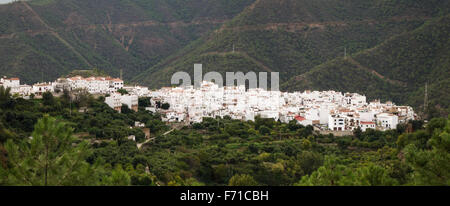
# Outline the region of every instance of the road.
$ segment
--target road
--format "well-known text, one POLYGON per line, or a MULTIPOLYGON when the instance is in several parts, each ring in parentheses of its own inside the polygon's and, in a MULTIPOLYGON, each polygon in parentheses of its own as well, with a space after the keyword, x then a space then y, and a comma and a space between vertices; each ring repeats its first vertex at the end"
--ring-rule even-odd
MULTIPOLYGON (((139 149, 145 144, 151 141, 155 140, 155 137, 148 139, 142 143, 137 144, 138 149, 139 149)), ((164 136, 170 133, 176 129, 174 128, 164 133, 163 136, 164 136)))

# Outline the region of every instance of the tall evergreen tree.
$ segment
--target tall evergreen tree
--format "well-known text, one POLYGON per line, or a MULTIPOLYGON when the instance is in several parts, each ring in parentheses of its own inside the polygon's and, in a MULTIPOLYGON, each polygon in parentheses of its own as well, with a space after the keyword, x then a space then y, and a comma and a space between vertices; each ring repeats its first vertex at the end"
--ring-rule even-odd
POLYGON ((5 144, 5 148, 8 155, 8 162, 6 168, 0 168, 0 183, 7 185, 67 185, 85 185, 96 184, 98 177, 95 171, 95 167, 88 164, 85 160, 90 153, 87 142, 76 142, 72 135, 73 130, 64 123, 46 115, 36 123, 31 139, 29 139, 15 143, 12 139, 8 139, 5 144))

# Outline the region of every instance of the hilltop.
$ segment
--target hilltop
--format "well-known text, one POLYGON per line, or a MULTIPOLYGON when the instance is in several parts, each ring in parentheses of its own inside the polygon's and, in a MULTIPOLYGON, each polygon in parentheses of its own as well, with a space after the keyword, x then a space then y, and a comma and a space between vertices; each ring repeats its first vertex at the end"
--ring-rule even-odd
MULTIPOLYGON (((230 71, 280 72, 281 88, 287 91, 310 89, 318 90, 327 89, 364 93, 371 97, 380 97, 384 100, 393 100, 400 104, 411 103, 418 109, 420 104, 417 100, 418 90, 425 85, 425 78, 432 82, 432 77, 421 67, 421 63, 428 63, 445 56, 449 47, 442 46, 419 61, 414 61, 417 56, 407 54, 400 60, 379 49, 376 57, 370 51, 388 43, 393 48, 386 48, 387 52, 394 48, 401 52, 410 52, 430 48, 427 42, 445 43, 442 38, 445 34, 424 36, 424 40, 410 46, 406 43, 400 44, 401 36, 415 32, 431 22, 435 22, 449 13, 450 3, 446 1, 382 1, 378 0, 364 1, 348 0, 344 1, 330 0, 313 1, 309 0, 284 0, 280 1, 258 0, 246 8, 241 13, 207 36, 203 37, 134 78, 133 81, 145 84, 155 88, 168 85, 172 74, 178 71, 193 73, 193 63, 203 63, 203 72, 216 71, 223 73, 230 71), (390 58, 390 64, 378 65, 381 70, 372 65, 365 69, 350 69, 337 60, 345 55, 350 57, 366 51, 366 56, 354 57, 359 64, 364 64, 363 59, 377 63, 376 59, 390 58), (324 64, 333 65, 341 70, 327 74, 322 77, 315 79, 308 76, 324 64), (367 82, 362 80, 384 76, 390 77, 367 82), (393 68, 388 75, 383 71, 393 68), (347 81, 356 78, 362 81, 347 81), (394 65, 404 64, 398 68, 394 65), (406 65, 417 65, 410 68, 406 65), (332 75, 341 77, 335 79, 332 75), (367 86, 360 86, 364 82, 367 86)), ((440 24, 447 26, 446 19, 442 19, 440 24)), ((440 106, 449 108, 445 103, 440 106)), ((345 63, 350 64, 351 57, 345 63)), ((446 68, 440 66, 440 72, 446 68)))
POLYGON ((417 111, 423 108, 424 85, 428 82, 430 109, 434 116, 448 114, 448 72, 448 18, 450 2, 437 0, 426 1, 416 0, 256 0, 137 0, 133 1, 107 0, 90 1, 86 0, 33 0, 0 6, 0 74, 8 76, 18 76, 26 83, 51 80, 70 73, 74 70, 86 70, 97 68, 112 76, 118 76, 122 68, 124 80, 155 88, 169 85, 172 74, 179 71, 188 71, 192 76, 194 63, 203 63, 203 72, 216 71, 223 73, 237 71, 280 72, 281 90, 288 91, 308 89, 319 90, 333 89, 348 92, 365 93, 369 98, 380 97, 383 101, 392 100, 399 104, 412 104, 417 111))
POLYGON ((137 0, 133 1, 107 0, 92 1, 88 0, 33 0, 17 2, 0 6, 0 53, 1 59, 0 73, 9 76, 18 76, 27 83, 32 83, 43 80, 48 81, 67 74, 76 69, 87 69, 98 68, 113 76, 118 76, 120 69, 124 69, 124 79, 130 79, 191 42, 230 19, 253 1, 249 0, 193 0, 188 2, 180 0, 137 0))
POLYGON ((338 89, 354 91, 365 93, 370 98, 379 97, 409 104, 421 110, 423 109, 425 86, 428 82, 429 106, 431 115, 438 116, 448 115, 449 104, 450 80, 450 41, 448 37, 450 29, 450 14, 430 21, 415 30, 394 37, 373 48, 362 51, 346 57, 340 57, 320 65, 301 75, 292 78, 284 84, 283 88, 290 90, 319 89, 338 89))

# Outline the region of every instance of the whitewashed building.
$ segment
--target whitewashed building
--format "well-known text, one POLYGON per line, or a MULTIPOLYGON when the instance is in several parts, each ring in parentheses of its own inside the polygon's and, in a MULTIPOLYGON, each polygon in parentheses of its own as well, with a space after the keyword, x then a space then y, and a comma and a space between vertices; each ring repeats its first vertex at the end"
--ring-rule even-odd
POLYGON ((377 119, 378 125, 382 127, 384 129, 396 129, 398 122, 398 116, 394 115, 395 114, 382 113, 377 115, 377 119))
POLYGON ((54 87, 52 83, 37 83, 32 86, 32 93, 36 95, 41 95, 46 92, 54 92, 54 87))
POLYGON ((362 131, 366 131, 368 129, 376 129, 376 123, 371 121, 363 121, 359 122, 359 127, 360 127, 362 131))
POLYGON ((107 105, 120 113, 121 111, 122 104, 121 101, 121 94, 119 93, 112 93, 111 95, 105 98, 105 102, 107 105))
POLYGON ((0 79, 0 84, 6 88, 15 88, 20 86, 20 79, 18 78, 11 78, 3 77, 1 78, 0 79))
POLYGON ((328 127, 330 130, 337 131, 344 131, 345 129, 345 118, 342 116, 338 114, 331 114, 333 115, 329 115, 328 127))
POLYGON ((122 105, 125 104, 127 105, 129 109, 134 110, 136 113, 138 110, 138 96, 134 95, 121 95, 120 97, 120 101, 122 105))

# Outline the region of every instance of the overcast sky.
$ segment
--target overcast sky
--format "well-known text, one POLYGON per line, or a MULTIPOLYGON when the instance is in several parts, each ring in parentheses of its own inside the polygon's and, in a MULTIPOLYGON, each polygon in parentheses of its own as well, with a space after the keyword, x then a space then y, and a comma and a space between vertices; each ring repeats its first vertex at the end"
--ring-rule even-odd
POLYGON ((0 0, 0 4, 5 3, 12 2, 14 0, 0 0))

